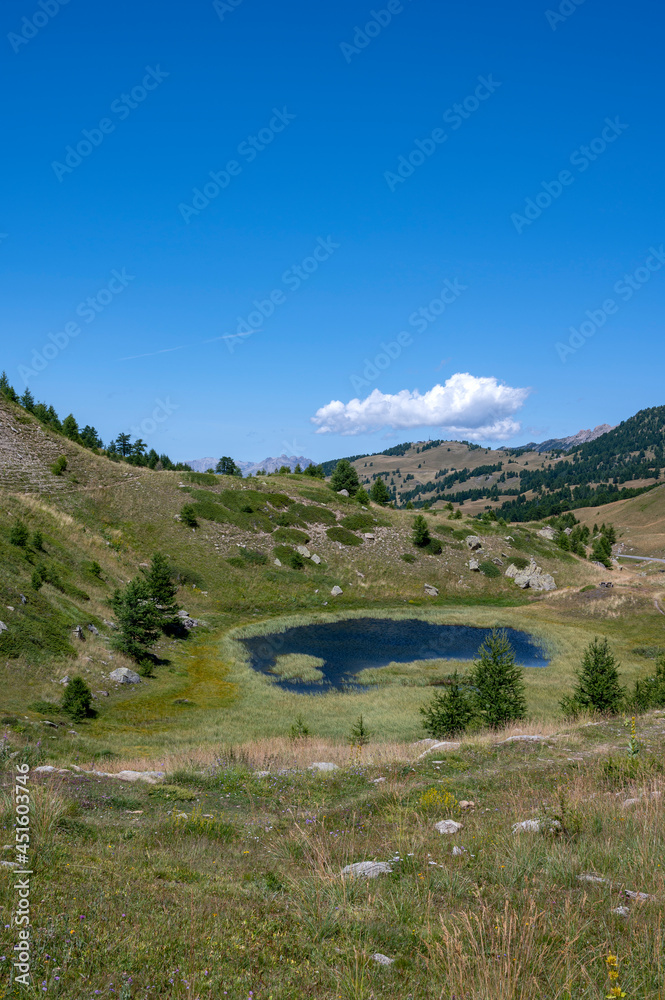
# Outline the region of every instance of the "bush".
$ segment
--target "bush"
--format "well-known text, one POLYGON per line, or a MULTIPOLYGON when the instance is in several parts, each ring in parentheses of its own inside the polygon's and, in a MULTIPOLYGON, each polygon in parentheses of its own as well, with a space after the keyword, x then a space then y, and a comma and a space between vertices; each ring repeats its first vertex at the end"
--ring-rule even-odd
POLYGON ((27 546, 29 538, 29 532, 27 527, 21 520, 17 520, 12 526, 10 533, 10 541, 13 545, 24 548, 27 546))
POLYGON ((430 539, 429 543, 424 547, 424 551, 432 555, 437 555, 441 553, 443 549, 442 543, 438 540, 430 539))
POLYGON ((512 564, 519 570, 525 569, 530 565, 529 560, 523 557, 518 556, 516 557, 512 557, 511 560, 512 564))
POLYGON ((349 546, 356 546, 362 544, 361 539, 350 531, 343 527, 339 526, 328 528, 326 532, 329 539, 343 544, 349 546))
POLYGON ((67 468, 67 458, 62 454, 51 466, 51 472, 56 476, 60 476, 67 468))
POLYGON ((523 675, 523 668, 516 664, 514 652, 505 631, 494 629, 489 638, 479 647, 479 660, 474 662, 470 680, 475 690, 474 698, 478 712, 484 722, 489 728, 497 729, 513 721, 518 721, 526 716, 526 702, 523 675))
POLYGON ((294 569, 301 570, 305 564, 305 559, 299 553, 289 546, 285 545, 279 545, 274 548, 273 553, 282 563, 287 565, 294 569))
POLYGON ((290 728, 289 734, 291 739, 294 740, 305 738, 310 735, 310 731, 303 718, 302 714, 298 714, 295 721, 290 728))
POLYGON ((615 713, 619 711, 624 700, 625 690, 619 683, 618 664, 609 647, 607 637, 600 641, 596 637, 585 651, 580 669, 577 673, 577 684, 571 696, 564 696, 560 703, 565 714, 574 715, 580 710, 589 710, 604 713, 615 713))
POLYGON ((278 527, 273 536, 277 541, 297 545, 305 545, 309 540, 309 536, 305 533, 295 528, 290 528, 278 527))
POLYGON ((362 512, 353 513, 346 516, 340 522, 343 527, 351 531, 370 531, 374 528, 376 523, 372 514, 362 512))
POLYGON ((32 545, 35 550, 39 552, 43 550, 43 536, 41 531, 37 530, 33 533, 32 540, 32 545))
POLYGON ((182 523, 189 527, 194 528, 198 527, 198 521, 196 515, 195 509, 193 504, 186 504, 181 508, 180 516, 182 523))
POLYGON ((455 736, 465 731, 473 716, 473 706, 467 691, 461 686, 457 671, 455 671, 450 685, 443 691, 435 694, 429 705, 420 709, 420 713, 424 716, 423 727, 430 737, 438 739, 455 736))
POLYGON ((416 556, 412 553, 403 553, 400 558, 405 562, 411 564, 416 562, 416 556))
POLYGON ((487 578, 498 578, 501 574, 500 568, 488 559, 480 564, 480 570, 487 578))
POLYGON ((79 721, 91 715, 92 692, 81 676, 75 676, 70 681, 66 687, 62 700, 61 706, 64 713, 68 715, 73 721, 79 721))

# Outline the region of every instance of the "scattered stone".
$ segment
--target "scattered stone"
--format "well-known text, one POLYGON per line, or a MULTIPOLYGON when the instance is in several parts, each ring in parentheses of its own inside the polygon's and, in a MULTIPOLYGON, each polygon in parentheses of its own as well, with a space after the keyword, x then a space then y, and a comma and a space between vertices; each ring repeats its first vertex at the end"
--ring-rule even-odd
POLYGON ((316 554, 311 555, 311 560, 314 564, 319 565, 321 562, 321 557, 316 554))
POLYGON ((478 536, 470 535, 466 537, 466 544, 472 551, 476 551, 482 548, 482 540, 478 536))
POLYGON ((453 820, 449 819, 437 822, 434 826, 434 829, 442 835, 451 835, 456 833, 463 828, 463 824, 453 820))
POLYGON ((425 592, 428 596, 437 597, 439 594, 439 590, 434 586, 429 584, 425 584, 424 587, 425 592))
POLYGON ((387 778, 383 777, 377 777, 379 778, 371 779, 371 782, 376 784, 385 782, 387 778))
POLYGON ((93 624, 89 623, 87 626, 88 631, 92 633, 94 635, 99 635, 99 631, 98 630, 93 624))
POLYGON ((105 690, 100 690, 95 692, 94 691, 94 696, 97 697, 109 697, 109 692, 105 690))
POLYGON ((492 560, 493 564, 497 565, 498 566, 502 566, 504 565, 503 560, 495 556, 492 560))
POLYGON ((3 860, 0 861, 0 865, 5 867, 12 868, 18 868, 22 866, 17 862, 12 862, 3 860))
POLYGON ((260 770, 262 771, 258 771, 254 772, 254 777, 259 778, 269 777, 271 772, 267 770, 260 770))
POLYGON ((540 735, 522 734, 520 735, 515 735, 508 738, 501 742, 504 744, 514 742, 542 742, 546 738, 540 735))
POLYGON ((455 845, 452 849, 452 856, 462 856, 467 852, 465 847, 455 845))
POLYGON ((123 770, 123 771, 112 773, 97 771, 90 772, 99 777, 115 778, 127 782, 133 782, 141 780, 151 784, 156 784, 161 781, 165 776, 163 772, 149 771, 142 772, 131 770, 123 770))
POLYGON ((631 899, 639 901, 655 901, 656 897, 647 893, 624 890, 624 895, 631 899))
POLYGON ((358 570, 356 570, 356 575, 361 579, 365 579, 365 575, 361 572, 358 570))
POLYGON ((42 766, 35 767, 34 770, 35 773, 50 773, 55 771, 55 767, 51 765, 40 765, 42 766))
POLYGON ((68 675, 65 675, 64 677, 60 679, 59 683, 63 685, 67 685, 68 684, 70 679, 68 675))
POLYGON ((433 751, 443 749, 445 750, 450 749, 458 749, 461 745, 459 741, 433 741, 431 745, 419 755, 416 759, 420 759, 433 751))
POLYGON ((15 610, 13 606, 7 606, 7 609, 13 612, 15 610))
POLYGON ((139 809, 140 810, 126 810, 124 811, 128 814, 135 815, 139 815, 143 814, 143 810, 139 809))
POLYGON ((382 874, 392 873, 393 869, 387 862, 365 861, 347 865, 342 871, 342 876, 350 876, 356 878, 362 877, 369 878, 375 878, 382 874))
POLYGON ((307 546, 303 545, 297 545, 296 550, 299 554, 305 558, 309 559, 311 558, 311 554, 307 546))
POLYGON ((82 627, 78 624, 73 630, 73 635, 77 637, 81 641, 85 641, 85 639, 82 627))
POLYGON ((628 808, 640 804, 641 799, 637 798, 628 798, 622 802, 622 808, 628 808))
POLYGON ((25 595, 21 593, 20 596, 21 601, 22 605, 28 604, 27 603, 27 599, 25 595))
POLYGON ((601 876, 594 874, 581 874, 577 876, 578 880, 583 881, 594 883, 605 883, 609 881, 601 876))
POLYGON ((557 535, 556 530, 548 526, 546 526, 537 532, 538 536, 552 541, 556 539, 557 535))
MULTIPOLYGON (((79 735, 77 731, 71 730, 67 730, 68 734, 77 736, 79 735)), ((63 773, 61 770, 60 773, 63 773)))
POLYGON ((470 571, 475 572, 480 572, 480 565, 477 559, 471 558, 468 563, 468 567, 470 571))
POLYGON ((338 769, 337 765, 331 762, 314 762, 308 766, 308 770, 316 770, 322 772, 327 772, 334 771, 338 769))
POLYGON ((515 565, 511 563, 505 572, 505 576, 513 579, 516 585, 522 589, 531 589, 537 591, 551 591, 556 589, 556 583, 551 575, 543 572, 541 568, 536 565, 535 560, 532 559, 529 566, 523 570, 519 570, 515 565))
POLYGON ((475 809, 475 802, 471 800, 462 800, 458 802, 459 809, 464 810, 475 809))
POLYGON ((331 596, 339 596, 343 594, 343 592, 342 588, 337 585, 336 585, 332 588, 331 592, 331 596))
POLYGON ((283 566, 282 565, 281 561, 277 558, 275 558, 274 563, 275 566, 279 567, 283 566))
POLYGON ((514 824, 512 830, 513 834, 521 832, 538 832, 550 830, 557 830, 561 829, 561 825, 559 821, 555 820, 545 823, 538 819, 530 819, 514 824))
POLYGON ((389 966, 393 964, 395 960, 387 956, 380 953, 374 953, 371 957, 373 961, 382 966, 389 966))
POLYGON ((54 728, 58 728, 57 724, 55 724, 50 721, 46 720, 42 720, 42 724, 54 728))
POLYGON ((126 667, 121 667, 116 669, 109 674, 109 679, 121 684, 132 684, 141 683, 141 678, 138 674, 126 667))
POLYGON ((117 629, 118 626, 113 622, 108 620, 103 620, 103 624, 113 629, 117 629))
POLYGON ((343 495, 341 496, 349 497, 350 495, 348 490, 344 489, 337 491, 338 495, 343 495))
POLYGON ((612 909, 612 913, 622 917, 626 918, 630 915, 630 911, 628 907, 624 906, 619 906, 612 909))
POLYGON ((375 540, 376 537, 375 534, 370 532, 371 533, 364 533, 363 536, 365 540, 370 541, 375 540))
POLYGON ((8 627, 4 622, 0 621, 0 633, 4 631, 8 630, 8 627))

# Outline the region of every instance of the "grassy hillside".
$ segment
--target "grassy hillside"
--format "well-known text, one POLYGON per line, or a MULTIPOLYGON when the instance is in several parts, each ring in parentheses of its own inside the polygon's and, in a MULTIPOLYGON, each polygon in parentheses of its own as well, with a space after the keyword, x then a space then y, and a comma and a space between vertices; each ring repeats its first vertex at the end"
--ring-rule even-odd
MULTIPOLYGON (((582 508, 575 511, 577 518, 583 523, 590 525, 607 521, 613 523, 617 529, 622 552, 632 555, 646 555, 665 558, 665 487, 660 486, 643 495, 599 507, 582 508)), ((653 567, 657 573, 659 567, 653 567)))

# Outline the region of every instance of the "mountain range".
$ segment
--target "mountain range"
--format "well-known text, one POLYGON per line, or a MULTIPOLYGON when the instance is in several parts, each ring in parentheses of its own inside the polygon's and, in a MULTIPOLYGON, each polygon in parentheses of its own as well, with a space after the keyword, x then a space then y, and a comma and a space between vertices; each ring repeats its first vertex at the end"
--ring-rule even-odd
POLYGON ((614 425, 604 424, 596 426, 593 430, 587 429, 578 431, 576 434, 560 439, 549 439, 540 443, 532 442, 520 447, 520 450, 529 451, 533 451, 541 454, 547 451, 555 451, 557 450, 568 451, 578 446, 595 440, 601 436, 614 429, 614 425))
MULTIPOLYGON (((256 473, 259 469, 268 472, 274 472, 283 466, 287 466, 292 472, 298 464, 303 469, 312 464, 316 464, 310 459, 303 456, 288 456, 284 454, 276 457, 268 457, 260 462, 235 461, 237 465, 245 476, 256 473)), ((207 457, 202 459, 186 461, 186 463, 193 471, 204 472, 211 468, 215 469, 219 458, 207 457)))

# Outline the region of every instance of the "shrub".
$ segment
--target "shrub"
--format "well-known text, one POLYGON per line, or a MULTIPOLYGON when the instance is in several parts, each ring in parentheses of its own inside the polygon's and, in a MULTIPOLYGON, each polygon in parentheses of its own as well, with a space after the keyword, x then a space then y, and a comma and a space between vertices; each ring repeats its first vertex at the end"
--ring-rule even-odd
POLYGON ((291 739, 294 740, 305 738, 310 735, 310 731, 303 718, 302 714, 298 714, 294 723, 291 725, 289 733, 291 739))
POLYGON ((51 472, 56 476, 60 476, 67 468, 67 460, 66 456, 62 455, 51 465, 51 472))
POLYGON ((403 553, 400 558, 405 562, 411 564, 416 562, 416 556, 412 553, 403 553))
POLYGON ((571 696, 564 696, 560 704, 565 713, 575 715, 579 709, 607 713, 614 713, 619 711, 625 696, 625 690, 619 683, 618 664, 609 647, 607 637, 600 641, 596 637, 584 652, 581 668, 577 673, 577 684, 571 696))
POLYGON ((480 570, 487 578, 498 578, 501 574, 500 568, 488 559, 480 564, 480 570))
POLYGON ((21 520, 17 520, 12 526, 10 533, 10 541, 13 545, 24 548, 27 546, 29 538, 29 532, 27 527, 21 520))
POLYGON ((189 527, 194 528, 198 527, 198 521, 196 515, 195 509, 193 504, 186 504, 181 508, 180 516, 182 523, 189 527))
POLYGON ((474 662, 471 675, 471 682, 475 690, 475 701, 478 712, 484 722, 489 728, 496 729, 510 722, 522 719, 526 714, 526 702, 523 675, 523 668, 516 664, 514 652, 505 631, 494 629, 489 637, 479 648, 479 659, 474 662))
POLYGON ((305 559, 291 547, 286 545, 278 545, 273 550, 274 555, 283 563, 294 569, 302 569, 305 564, 305 559))
POLYGON ((61 706, 64 713, 68 715, 72 720, 79 721, 91 715, 92 692, 81 676, 75 676, 70 681, 66 687, 62 700, 61 706))
POLYGON ((420 711, 424 718, 423 727, 430 737, 437 739, 458 735, 466 730, 473 716, 473 705, 466 690, 460 683, 457 671, 455 671, 450 685, 441 692, 437 692, 428 706, 421 707, 420 711))
POLYGON ((43 551, 43 536, 41 531, 37 530, 33 533, 32 540, 32 544, 33 548, 37 551, 43 551))
POLYGON ((442 543, 438 540, 434 539, 430 539, 429 543, 424 547, 424 551, 432 555, 437 555, 441 553, 443 548, 442 543))
POLYGON ((273 537, 277 540, 281 542, 297 545, 305 545, 309 540, 309 536, 305 533, 295 528, 289 528, 279 527, 274 533, 273 537))
POLYGON ((512 564, 519 570, 525 569, 530 565, 529 560, 523 557, 518 556, 511 558, 512 564))
POLYGON ((438 815, 447 814, 458 810, 458 801, 454 795, 447 791, 441 792, 439 789, 431 788, 421 793, 419 804, 419 808, 425 813, 438 815))
POLYGON ((90 565, 90 572, 95 578, 101 579, 102 571, 100 564, 96 561, 92 561, 90 565))
POLYGON ((371 514, 362 512, 357 512, 346 516, 340 521, 341 525, 351 531, 371 531, 376 522, 371 514))
POLYGON ((340 525, 329 528, 326 533, 329 539, 343 544, 349 546, 356 546, 362 544, 361 539, 350 531, 340 525))

